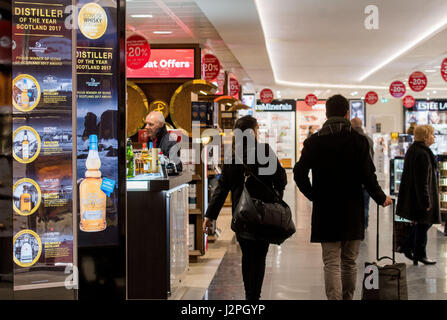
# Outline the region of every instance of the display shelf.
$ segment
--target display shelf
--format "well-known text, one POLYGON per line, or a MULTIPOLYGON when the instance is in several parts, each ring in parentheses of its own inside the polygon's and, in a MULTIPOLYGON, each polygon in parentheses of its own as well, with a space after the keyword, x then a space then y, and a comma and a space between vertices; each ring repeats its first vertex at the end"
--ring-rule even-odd
POLYGON ((192 215, 201 215, 202 213, 203 212, 199 209, 189 209, 189 214, 192 215))
POLYGON ((208 178, 210 176, 214 176, 218 174, 219 173, 215 170, 209 170, 208 173, 208 178))
POLYGON ((197 181, 203 180, 202 179, 200 175, 193 175, 192 178, 192 180, 197 181))

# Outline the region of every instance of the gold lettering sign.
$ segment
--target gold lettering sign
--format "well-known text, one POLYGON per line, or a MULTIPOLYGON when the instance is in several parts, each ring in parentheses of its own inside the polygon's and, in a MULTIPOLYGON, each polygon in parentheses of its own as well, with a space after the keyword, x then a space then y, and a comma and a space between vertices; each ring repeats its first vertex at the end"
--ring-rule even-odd
POLYGON ((169 109, 168 105, 165 101, 161 100, 155 100, 150 104, 149 108, 149 112, 156 111, 161 112, 166 119, 169 114, 169 109))

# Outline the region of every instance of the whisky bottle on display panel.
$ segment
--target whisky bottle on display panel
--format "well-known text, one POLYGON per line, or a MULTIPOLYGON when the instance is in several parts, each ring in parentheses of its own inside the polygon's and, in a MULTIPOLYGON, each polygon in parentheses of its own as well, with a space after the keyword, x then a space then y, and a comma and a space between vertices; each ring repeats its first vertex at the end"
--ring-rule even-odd
POLYGON ((24 88, 22 92, 21 93, 21 104, 23 108, 28 108, 29 106, 29 100, 28 91, 27 82, 25 78, 24 83, 24 88))
POLYGON ((28 160, 29 158, 29 142, 27 132, 27 130, 25 130, 24 133, 24 137, 22 143, 22 159, 24 160, 28 160))
POLYGON ((20 211, 23 213, 27 213, 31 211, 31 196, 29 192, 28 191, 28 187, 26 186, 24 186, 23 192, 21 196, 20 197, 20 211))
POLYGON ((90 135, 89 140, 89 152, 86 161, 86 167, 85 178, 80 185, 80 230, 88 232, 96 232, 104 230, 106 227, 106 195, 101 189, 102 180, 100 171, 101 163, 98 151, 98 141, 96 135, 90 135))

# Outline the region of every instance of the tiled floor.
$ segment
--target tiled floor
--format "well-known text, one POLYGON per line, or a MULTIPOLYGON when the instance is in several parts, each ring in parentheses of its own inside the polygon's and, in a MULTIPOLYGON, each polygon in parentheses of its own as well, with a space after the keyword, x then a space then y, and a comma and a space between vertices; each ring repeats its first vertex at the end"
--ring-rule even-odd
MULTIPOLYGON (((286 200, 295 214, 295 219, 297 230, 296 234, 281 246, 271 246, 267 257, 266 270, 262 293, 262 299, 281 300, 285 299, 298 300, 314 300, 325 299, 323 268, 320 244, 313 244, 309 242, 310 232, 311 204, 297 191, 289 172, 289 184, 286 190, 286 200)), ((396 261, 407 263, 407 279, 409 295, 409 299, 447 299, 447 238, 433 226, 429 232, 429 240, 427 248, 428 256, 438 261, 435 266, 414 265, 401 254, 396 254, 396 261)), ((204 299, 219 300, 244 299, 244 291, 241 270, 241 252, 237 243, 233 240, 230 244, 226 253, 208 289, 205 293, 204 299)), ((361 299, 361 282, 363 278, 363 266, 365 261, 371 261, 375 260, 377 208, 374 202, 371 202, 370 215, 370 225, 361 246, 358 262, 359 267, 357 288, 354 299, 361 299)), ((391 210, 381 208, 380 227, 380 255, 391 255, 392 222, 392 215, 391 210)))

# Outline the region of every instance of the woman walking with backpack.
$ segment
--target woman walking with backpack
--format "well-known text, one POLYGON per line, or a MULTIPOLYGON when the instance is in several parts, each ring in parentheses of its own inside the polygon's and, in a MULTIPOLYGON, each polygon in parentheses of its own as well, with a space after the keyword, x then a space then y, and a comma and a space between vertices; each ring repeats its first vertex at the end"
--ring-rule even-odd
POLYGON ((256 226, 247 226, 242 229, 235 226, 235 211, 244 190, 244 185, 252 198, 259 199, 267 203, 275 203, 275 195, 268 189, 272 189, 282 197, 287 181, 286 173, 279 162, 275 154, 268 144, 258 143, 257 139, 258 125, 257 120, 251 116, 244 116, 236 121, 233 148, 232 164, 224 164, 222 170, 217 187, 212 196, 206 213, 203 228, 205 233, 211 227, 212 221, 216 220, 228 194, 231 190, 232 200, 232 209, 233 217, 232 228, 235 232, 242 251, 242 270, 245 292, 247 300, 259 300, 265 271, 265 261, 270 243, 260 237, 256 226), (245 183, 245 175, 247 178, 245 183), (261 160, 268 160, 267 162, 261 160))

